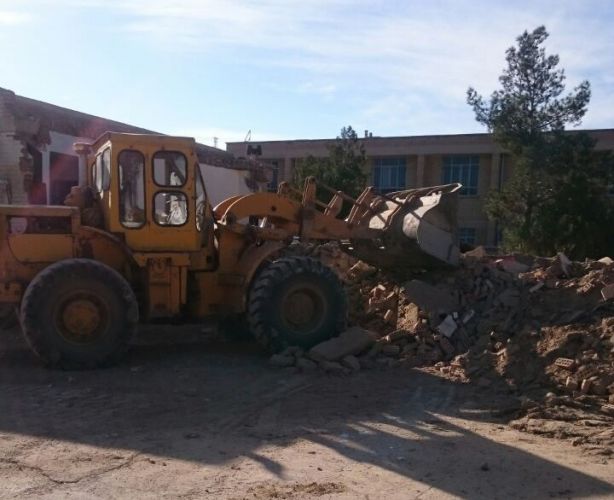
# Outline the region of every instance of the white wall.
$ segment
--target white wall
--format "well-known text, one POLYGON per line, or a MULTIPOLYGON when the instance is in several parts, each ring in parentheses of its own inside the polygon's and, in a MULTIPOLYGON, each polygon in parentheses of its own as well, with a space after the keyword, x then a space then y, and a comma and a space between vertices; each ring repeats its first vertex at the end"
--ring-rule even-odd
POLYGON ((248 194, 251 193, 244 180, 249 176, 249 172, 244 170, 237 170, 203 164, 200 164, 201 172, 209 198, 210 204, 214 207, 222 201, 232 196, 248 194))

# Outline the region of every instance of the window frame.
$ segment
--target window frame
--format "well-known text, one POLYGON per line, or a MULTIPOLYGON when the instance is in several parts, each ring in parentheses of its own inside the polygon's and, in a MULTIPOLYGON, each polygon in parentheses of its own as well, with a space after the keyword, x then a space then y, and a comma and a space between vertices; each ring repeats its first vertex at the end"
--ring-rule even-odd
POLYGON ((99 194, 103 192, 102 187, 102 154, 98 153, 95 158, 95 160, 92 166, 92 182, 96 190, 99 194), (97 184, 100 177, 100 186, 97 184), (100 164, 100 173, 99 170, 99 162, 100 164))
POLYGON ((476 243, 477 237, 477 229, 474 227, 464 226, 466 227, 459 227, 458 230, 458 239, 459 243, 463 243, 467 245, 472 245, 473 247, 476 243), (463 239, 462 240, 461 233, 464 231, 468 231, 472 236, 472 241, 467 241, 463 239))
POLYGON ((96 171, 95 173, 96 165, 96 160, 94 157, 94 161, 89 165, 89 173, 90 177, 89 181, 92 188, 98 192, 97 190, 96 181, 96 171))
POLYGON ((280 160, 262 160, 271 166, 272 174, 271 181, 267 183, 267 192, 276 193, 279 187, 279 177, 280 165, 279 167, 280 160))
POLYGON ((94 164, 94 176, 93 183, 98 193, 101 194, 106 191, 110 190, 111 172, 111 147, 107 146, 104 150, 100 151, 96 156, 94 164), (105 170, 103 161, 106 154, 108 157, 108 166, 106 178, 104 174, 105 170), (100 174, 100 181, 101 179, 100 188, 98 185, 98 166, 99 158, 101 167, 100 174))
POLYGON ((462 188, 459 192, 459 196, 464 197, 479 197, 480 155, 472 154, 453 154, 442 156, 441 177, 443 184, 449 184, 457 182, 462 184, 462 188), (475 184, 463 182, 463 177, 467 178, 470 182, 473 178, 475 173, 475 184), (459 160, 464 159, 470 160, 464 163, 459 160), (454 175, 454 169, 457 169, 457 175, 454 175), (454 166, 454 160, 457 160, 457 164, 454 166), (465 175, 463 169, 468 169, 465 175), (475 158, 475 164, 472 163, 475 158))
POLYGON ((122 196, 120 186, 121 182, 120 171, 121 165, 120 158, 123 153, 128 151, 131 152, 135 152, 140 154, 143 160, 142 165, 143 194, 143 207, 144 219, 141 225, 132 227, 125 224, 120 215, 120 210, 118 210, 118 215, 120 223, 125 229, 136 229, 134 230, 142 229, 147 224, 147 220, 146 216, 147 212, 147 190, 145 170, 146 168, 146 158, 142 151, 135 149, 125 148, 120 151, 117 156, 117 170, 118 180, 117 184, 118 188, 118 199, 121 204, 122 200, 122 196))
POLYGON ((157 150, 152 156, 151 164, 152 166, 152 178, 155 185, 159 187, 166 188, 171 188, 175 189, 184 187, 188 181, 189 170, 187 158, 183 152, 174 150, 157 150), (166 154, 175 154, 183 156, 185 166, 184 179, 183 183, 178 185, 162 184, 158 183, 156 177, 155 163, 156 157, 159 153, 166 154))
POLYGON ((203 192, 203 224, 206 215, 208 203, 208 195, 205 184, 203 175, 199 163, 196 163, 195 168, 195 225, 198 232, 201 233, 203 232, 203 227, 198 227, 199 223, 198 218, 198 204, 199 206, 198 197, 199 199, 198 192, 199 187, 200 185, 203 192))
POLYGON ((388 157, 377 157, 372 159, 372 171, 371 176, 374 188, 376 189, 376 192, 385 194, 404 190, 408 188, 407 177, 407 161, 406 157, 400 156, 390 156, 388 157), (389 172, 388 177, 392 173, 392 169, 396 169, 397 185, 393 186, 391 184, 386 186, 378 185, 376 178, 381 182, 382 174, 382 169, 386 169, 389 172), (392 164, 382 164, 389 161, 392 164), (396 162, 393 166, 392 162, 396 162))
POLYGON ((159 190, 154 193, 152 201, 152 218, 155 224, 160 227, 167 228, 176 228, 186 226, 190 220, 189 197, 184 191, 178 190, 159 190), (185 199, 186 207, 186 217, 185 221, 181 224, 160 224, 157 219, 155 211, 156 209, 156 204, 155 202, 158 195, 165 194, 177 195, 181 196, 185 199))

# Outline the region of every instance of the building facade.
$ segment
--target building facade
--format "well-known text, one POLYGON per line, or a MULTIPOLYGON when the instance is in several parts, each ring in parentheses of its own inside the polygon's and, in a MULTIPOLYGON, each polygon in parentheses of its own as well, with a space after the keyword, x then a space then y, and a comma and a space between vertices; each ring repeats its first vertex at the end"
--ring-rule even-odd
MULTIPOLYGON (((44 204, 61 205, 72 186, 86 183, 86 166, 83 158, 76 155, 73 149, 74 142, 90 142, 105 132, 117 132, 141 134, 158 134, 150 130, 95 116, 17 95, 12 91, 0 88, 0 204, 44 204)), ((198 160, 207 186, 210 202, 215 205, 229 196, 265 189, 270 175, 265 165, 233 157, 232 153, 197 143, 198 160)))
MULTIPOLYGON (((501 189, 510 176, 513 166, 509 155, 494 142, 490 134, 470 134, 396 137, 373 137, 366 134, 361 140, 367 154, 370 183, 380 192, 390 192, 405 189, 458 182, 463 184, 459 199, 458 211, 459 239, 468 244, 497 245, 500 233, 495 223, 487 219, 484 210, 484 202, 489 191, 501 189)), ((250 144, 252 150, 256 149, 261 153, 259 158, 275 168, 270 186, 273 190, 280 181, 290 180, 297 161, 308 156, 328 157, 328 148, 335 139, 310 140, 267 141, 250 144)), ((597 149, 614 151, 614 129, 587 130, 597 141, 597 149)), ((227 143, 227 150, 238 156, 245 155, 249 143, 241 142, 227 143)))

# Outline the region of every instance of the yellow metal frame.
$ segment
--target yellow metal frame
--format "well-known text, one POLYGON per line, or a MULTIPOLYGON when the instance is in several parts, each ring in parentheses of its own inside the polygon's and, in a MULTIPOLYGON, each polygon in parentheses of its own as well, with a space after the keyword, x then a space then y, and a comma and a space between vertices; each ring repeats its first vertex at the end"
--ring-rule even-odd
POLYGON ((81 225, 79 208, 72 207, 0 206, 0 302, 16 303, 32 278, 46 266, 60 260, 78 257, 97 259, 121 273, 145 297, 141 308, 148 318, 180 316, 202 317, 213 314, 239 313, 244 311, 250 283, 262 264, 277 255, 295 238, 306 240, 372 239, 381 235, 390 221, 383 219, 379 229, 370 228, 368 221, 377 212, 375 208, 381 200, 368 188, 355 200, 324 185, 333 194, 328 205, 318 202, 315 196, 317 185, 315 179, 307 179, 303 192, 299 192, 282 183, 277 193, 255 193, 226 199, 213 209, 207 205, 203 212, 214 230, 204 233, 196 227, 196 188, 198 163, 195 140, 190 138, 132 134, 106 133, 90 145, 77 145, 75 149, 87 155, 87 185, 94 187, 92 168, 96 154, 108 147, 111 151, 110 188, 101 193, 97 201, 103 214, 104 228, 94 228, 81 225), (138 228, 127 228, 120 223, 119 198, 118 154, 125 149, 139 150, 145 158, 145 224, 138 228), (153 220, 151 205, 156 192, 168 190, 183 192, 188 200, 188 222, 182 226, 159 226, 153 220), (153 182, 152 156, 159 151, 179 151, 187 158, 187 178, 184 186, 160 187, 153 182), (14 235, 10 228, 11 218, 32 219, 53 217, 65 220, 64 230, 55 235, 32 232, 14 235), (353 206, 347 219, 338 218, 343 202, 350 202, 353 206), (258 218, 259 225, 249 224, 250 218, 258 218))

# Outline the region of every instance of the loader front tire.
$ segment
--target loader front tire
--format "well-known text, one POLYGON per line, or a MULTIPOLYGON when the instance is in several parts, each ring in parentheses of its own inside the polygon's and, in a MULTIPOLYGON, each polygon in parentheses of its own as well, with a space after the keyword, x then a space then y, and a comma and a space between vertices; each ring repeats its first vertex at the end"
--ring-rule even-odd
POLYGON ((251 332, 259 342, 275 352, 289 346, 298 346, 307 349, 340 333, 345 328, 347 303, 344 290, 338 278, 332 270, 315 258, 300 256, 282 257, 266 265, 258 274, 252 284, 248 298, 247 317, 251 332))
POLYGON ((22 300, 20 318, 23 333, 31 348, 46 365, 67 369, 88 369, 110 365, 118 361, 127 350, 138 325, 138 305, 133 291, 127 281, 116 271, 99 262, 86 259, 69 259, 52 264, 40 272, 29 284, 22 300))

